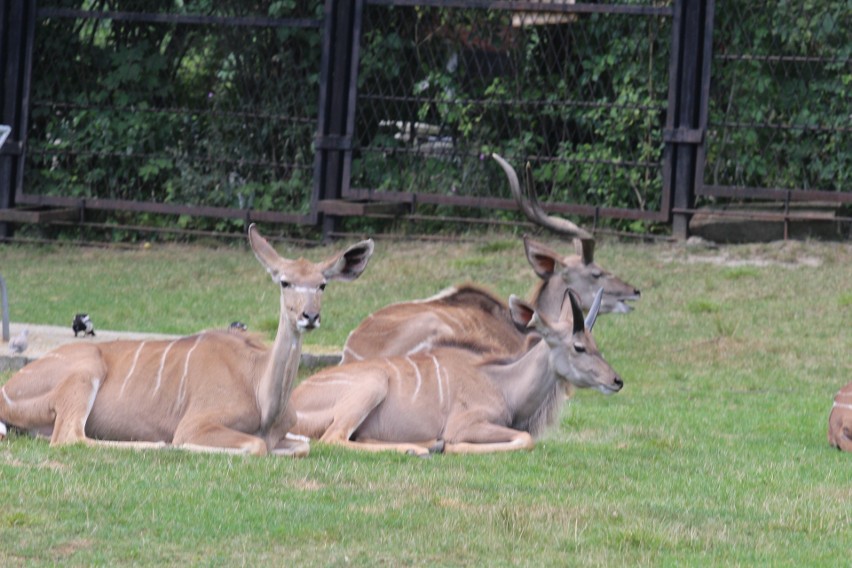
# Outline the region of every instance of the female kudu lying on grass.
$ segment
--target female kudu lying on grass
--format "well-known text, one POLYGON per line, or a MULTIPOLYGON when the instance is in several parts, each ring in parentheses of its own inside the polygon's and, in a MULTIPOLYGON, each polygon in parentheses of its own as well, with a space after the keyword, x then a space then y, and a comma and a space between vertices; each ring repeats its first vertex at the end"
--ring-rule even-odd
POLYGON ((852 451, 852 383, 849 383, 839 391, 835 397, 834 402, 829 418, 828 438, 830 445, 844 451, 852 451))
POLYGON ((510 358, 485 357, 464 345, 440 347, 408 356, 367 360, 330 368, 314 375, 297 386, 290 401, 298 422, 292 432, 326 442, 364 450, 393 450, 423 455, 435 450, 450 453, 477 453, 529 449, 534 446, 534 438, 557 418, 564 399, 564 381, 578 387, 593 387, 605 393, 617 392, 623 387, 622 381, 601 355, 591 334, 600 304, 600 292, 585 321, 576 295, 569 291, 558 321, 552 322, 515 297, 510 297, 510 305, 516 319, 535 328, 542 340, 530 342, 525 352, 510 358))
POLYGON ((248 334, 210 331, 172 341, 117 341, 102 343, 70 344, 57 349, 23 368, 0 389, 0 440, 6 435, 6 424, 29 433, 50 436, 52 446, 79 442, 137 448, 161 447, 168 443, 190 450, 303 456, 309 452, 308 441, 286 436, 295 419, 287 404, 299 365, 303 333, 319 327, 322 292, 329 280, 353 280, 363 272, 374 249, 372 240, 363 241, 320 263, 281 258, 252 224, 248 232, 252 250, 280 290, 280 314, 277 334, 271 351, 248 334))

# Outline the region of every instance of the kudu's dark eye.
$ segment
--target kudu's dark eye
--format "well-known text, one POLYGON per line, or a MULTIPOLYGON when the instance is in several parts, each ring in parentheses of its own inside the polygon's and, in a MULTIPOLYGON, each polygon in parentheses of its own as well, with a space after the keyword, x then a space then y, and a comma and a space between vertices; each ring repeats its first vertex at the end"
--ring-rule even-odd
POLYGON ((280 282, 282 288, 287 288, 291 286, 290 282, 281 280, 281 284, 280 282))
POLYGON ((320 290, 318 291, 324 291, 326 287, 326 283, 324 283, 320 285, 318 289, 320 290))
POLYGON ((586 352, 586 348, 584 344, 575 343, 574 345, 575 351, 579 353, 583 353, 586 352))

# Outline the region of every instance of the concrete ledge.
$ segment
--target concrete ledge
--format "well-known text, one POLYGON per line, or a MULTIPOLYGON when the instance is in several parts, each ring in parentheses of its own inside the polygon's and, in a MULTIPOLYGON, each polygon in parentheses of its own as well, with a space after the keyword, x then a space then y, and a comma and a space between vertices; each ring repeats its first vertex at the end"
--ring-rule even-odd
POLYGON ((0 358, 0 372, 11 371, 15 371, 36 359, 20 356, 2 355, 0 358))
MULTIPOLYGON (((75 338, 70 325, 63 327, 21 323, 10 323, 10 338, 14 338, 25 329, 29 329, 28 348, 23 354, 15 354, 10 352, 7 344, 0 342, 0 372, 19 369, 49 352, 65 344, 77 342, 102 342, 118 340, 164 340, 177 339, 179 335, 113 331, 96 329, 96 337, 81 335, 75 338)), ((340 353, 327 353, 313 352, 308 348, 302 352, 300 365, 306 368, 314 368, 338 364, 342 357, 340 353)))

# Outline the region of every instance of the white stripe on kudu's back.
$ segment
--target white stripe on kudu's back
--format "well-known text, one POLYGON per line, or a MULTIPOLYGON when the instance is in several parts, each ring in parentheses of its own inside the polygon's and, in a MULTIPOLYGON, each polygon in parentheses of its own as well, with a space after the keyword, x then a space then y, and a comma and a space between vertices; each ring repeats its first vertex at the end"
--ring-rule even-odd
POLYGON ((331 386, 349 386, 352 384, 351 381, 340 379, 332 379, 328 380, 324 380, 320 383, 316 383, 312 386, 320 386, 324 387, 331 386))
POLYGON ((402 385, 403 383, 402 375, 399 368, 389 359, 383 359, 393 371, 394 375, 393 375, 396 380, 398 384, 402 385))
POLYGON ((190 368, 190 357, 204 336, 204 334, 199 334, 196 339, 192 347, 188 351, 185 358, 184 370, 180 382, 177 401, 178 405, 182 404, 185 396, 185 384, 190 368))
POLYGON ((85 430, 86 421, 94 405, 98 391, 100 387, 101 381, 97 377, 93 377, 91 382, 92 386, 92 390, 87 403, 87 409, 85 415, 81 417, 81 421, 80 426, 81 430, 85 430))
POLYGON ((15 403, 10 399, 5 390, 5 387, 0 387, 0 394, 1 392, 6 403, 9 407, 13 407, 15 403))
POLYGON ((123 394, 126 386, 130 378, 133 374, 136 368, 140 354, 147 342, 143 340, 139 345, 134 355, 133 361, 131 366, 124 380, 121 388, 119 394, 120 398, 123 394))
POLYGON ((422 382, 422 378, 418 367, 409 357, 404 358, 413 368, 415 372, 416 382, 416 386, 413 394, 412 395, 412 401, 415 400, 419 393, 421 386, 422 382))
POLYGON ((344 352, 345 354, 349 354, 354 360, 359 361, 364 360, 364 358, 347 346, 344 347, 344 352))
POLYGON ((443 391, 442 370, 437 359, 433 354, 431 358, 435 366, 436 377, 438 386, 439 396, 439 405, 443 407, 444 395, 443 391))
POLYGON ((175 341, 170 342, 164 350, 161 359, 160 364, 157 375, 157 381, 152 396, 157 393, 161 385, 163 372, 167 356, 169 352, 174 345, 178 340, 173 340, 175 341))

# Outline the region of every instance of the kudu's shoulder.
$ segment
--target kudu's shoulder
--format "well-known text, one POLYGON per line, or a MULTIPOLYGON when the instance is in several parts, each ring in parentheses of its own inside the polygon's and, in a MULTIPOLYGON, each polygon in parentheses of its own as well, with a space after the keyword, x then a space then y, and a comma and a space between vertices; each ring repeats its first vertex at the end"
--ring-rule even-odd
POLYGON ((260 334, 242 331, 228 330, 216 330, 209 330, 192 337, 193 339, 199 335, 203 336, 204 340, 211 343, 230 346, 237 349, 242 348, 258 351, 265 351, 269 349, 260 334))
POLYGON ((495 295, 484 288, 472 283, 465 283, 449 289, 435 297, 433 301, 444 305, 458 307, 466 307, 480 310, 492 313, 508 313, 508 308, 506 304, 495 295))

